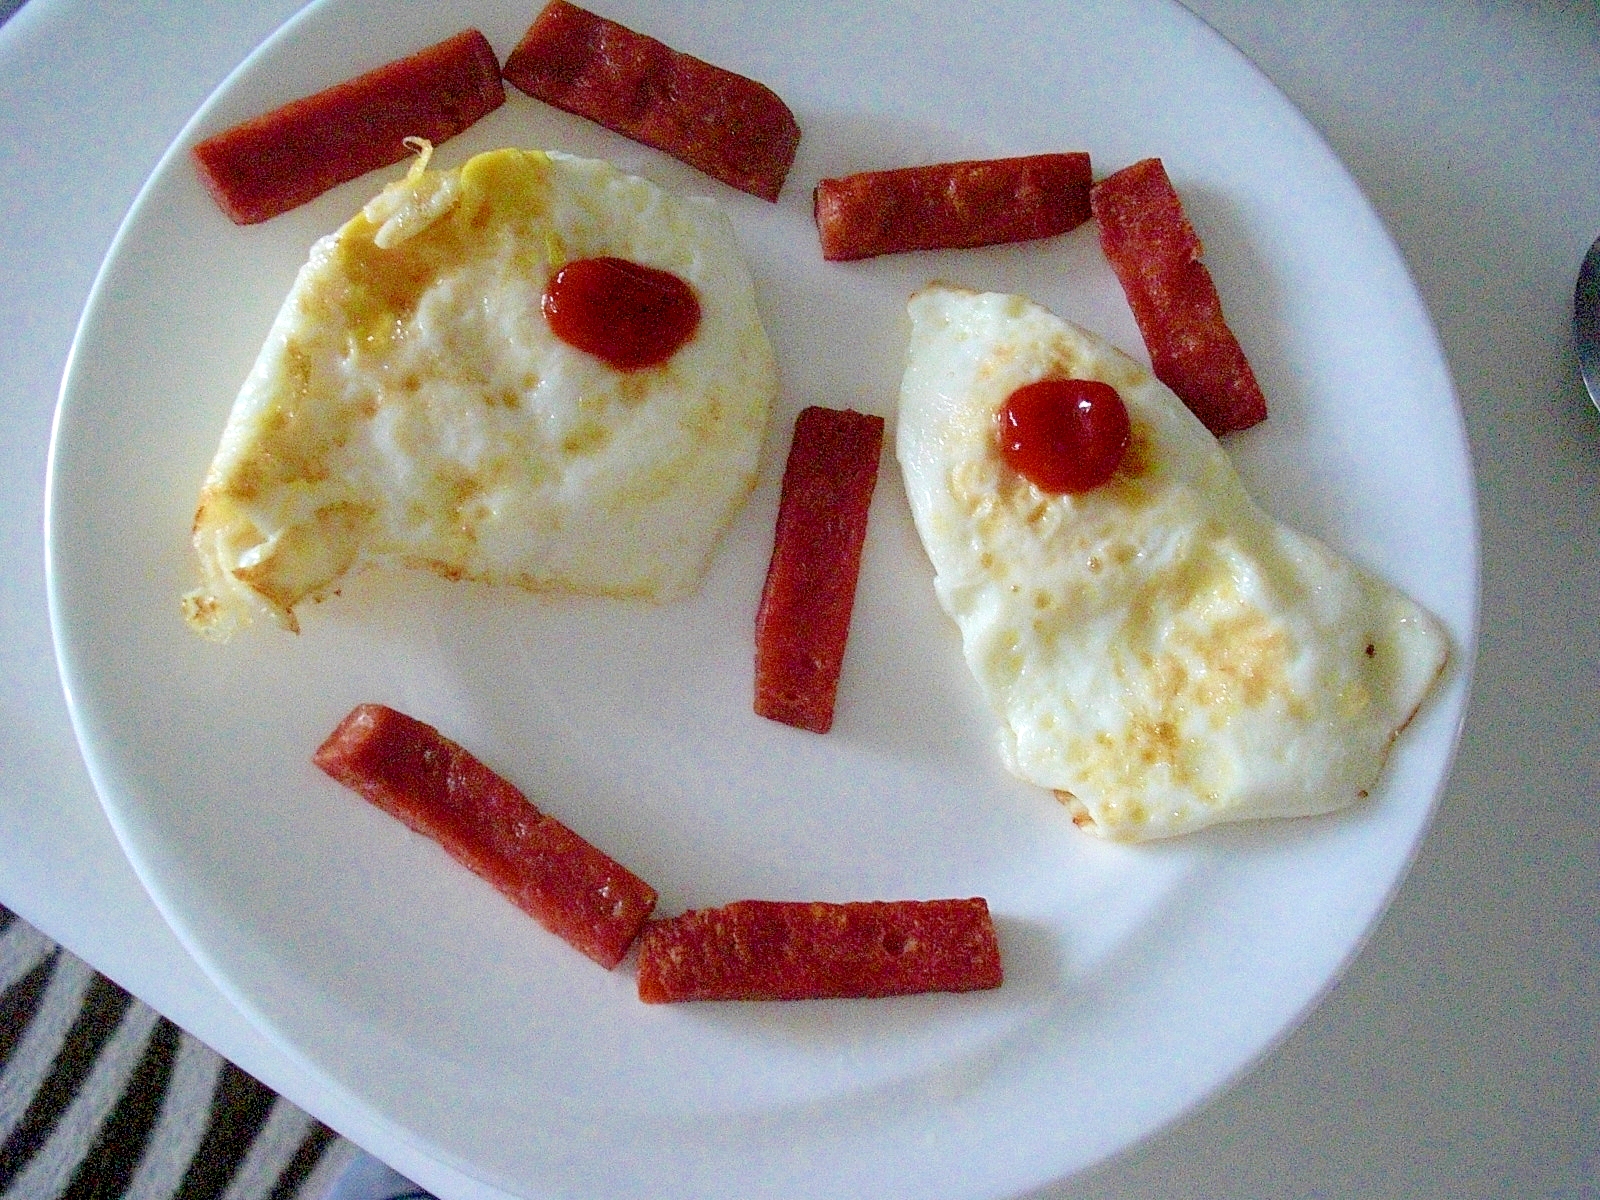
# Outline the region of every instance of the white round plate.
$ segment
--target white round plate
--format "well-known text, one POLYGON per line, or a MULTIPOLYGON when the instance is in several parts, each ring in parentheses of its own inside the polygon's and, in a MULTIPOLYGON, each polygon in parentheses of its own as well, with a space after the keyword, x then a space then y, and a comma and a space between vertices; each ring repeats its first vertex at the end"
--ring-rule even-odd
POLYGON ((537 5, 476 0, 445 6, 326 1, 291 22, 229 77, 161 162, 121 230, 89 302, 63 387, 49 480, 48 568, 59 659, 81 746, 112 823, 155 901, 202 966, 261 1029, 400 1140, 497 1188, 534 1197, 1004 1197, 1073 1173, 1145 1135, 1229 1081, 1275 1040, 1341 971, 1402 875, 1448 771, 1473 658, 1477 564, 1472 485, 1461 420, 1430 322, 1383 227, 1322 141, 1261 75, 1199 21, 1168 0, 1063 5, 724 1, 678 6, 607 0, 603 14, 771 85, 795 110, 805 135, 781 202, 771 206, 521 94, 436 154, 440 165, 504 143, 586 153, 726 205, 750 258, 784 380, 757 491, 730 531, 697 598, 671 606, 546 598, 407 575, 366 575, 306 615, 299 637, 260 624, 220 647, 184 627, 178 597, 195 583, 187 532, 200 483, 239 385, 307 249, 405 166, 351 183, 263 226, 233 227, 202 191, 185 152, 201 136, 475 24, 505 57, 537 5), (1162 845, 1122 848, 1078 834, 1054 799, 1005 775, 953 627, 938 611, 892 457, 879 477, 834 731, 819 738, 751 714, 752 630, 793 416, 808 403, 894 414, 907 294, 931 277, 1026 294, 1142 355, 1141 342, 1090 226, 1040 244, 826 265, 809 214, 815 180, 860 169, 1047 150, 1089 150, 1099 175, 1151 154, 1163 157, 1202 236, 1231 321, 1263 380, 1273 416, 1228 445, 1265 507, 1396 582, 1442 617, 1455 638, 1451 672, 1399 746, 1371 802, 1337 817, 1223 830, 1162 845), (660 889, 662 914, 744 898, 852 899, 986 895, 997 917, 1007 980, 996 992, 862 1002, 644 1007, 629 963, 608 974, 542 930, 436 849, 319 774, 308 757, 348 708, 380 700, 437 725, 660 889))

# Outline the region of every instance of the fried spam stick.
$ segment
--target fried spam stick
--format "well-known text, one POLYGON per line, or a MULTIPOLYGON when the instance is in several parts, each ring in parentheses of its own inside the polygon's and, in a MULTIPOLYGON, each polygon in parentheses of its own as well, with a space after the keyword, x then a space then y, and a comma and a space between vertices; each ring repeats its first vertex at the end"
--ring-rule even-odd
POLYGON ((1096 182, 1091 191, 1091 206, 1098 223, 1102 248, 1122 286, 1149 351, 1154 372, 1216 436, 1252 426, 1267 417, 1266 402, 1246 356, 1226 322, 1212 277, 1200 259, 1202 246, 1159 159, 1149 157, 1096 182))
POLYGON ((504 77, 528 95, 664 152, 733 187, 769 201, 776 201, 796 151, 801 132, 790 110, 776 94, 760 83, 707 63, 562 0, 550 0, 505 62, 504 77))
POLYGON ((884 427, 882 417, 810 406, 798 416, 784 475, 772 554, 756 618, 755 711, 757 715, 822 734, 831 729, 836 695, 850 623, 870 505, 880 459, 884 427))
POLYGON ((497 57, 483 34, 471 28, 424 50, 236 125, 197 144, 191 152, 205 187, 229 218, 242 226, 264 221, 309 201, 338 184, 401 160, 410 152, 405 139, 418 138, 437 144, 461 132, 505 101, 497 57))
POLYGON ((362 704, 353 709, 312 757, 317 766, 414 830, 429 837, 545 927, 609 970, 621 960, 656 904, 656 890, 556 820, 540 812, 517 789, 435 728, 381 704, 362 704))
POLYGON ((879 997, 928 992, 962 992, 1000 987, 1003 976, 999 948, 986 900, 972 899, 819 903, 746 900, 648 923, 640 938, 638 982, 640 1000, 649 1003, 720 1000, 787 1000, 879 997))
POLYGON ((1075 152, 915 166, 821 180, 814 194, 814 213, 825 260, 848 261, 902 251, 965 248, 1043 238, 1067 232, 1090 219, 1091 161, 1087 153, 1075 152))

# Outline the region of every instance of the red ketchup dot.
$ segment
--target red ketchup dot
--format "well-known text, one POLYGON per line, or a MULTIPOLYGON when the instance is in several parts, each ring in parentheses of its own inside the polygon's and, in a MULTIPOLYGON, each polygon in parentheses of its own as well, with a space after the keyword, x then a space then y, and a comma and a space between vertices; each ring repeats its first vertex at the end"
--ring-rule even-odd
POLYGON ((1054 493, 1082 493, 1101 485, 1112 476, 1126 453, 1131 434, 1129 415, 1115 388, 1100 381, 1073 379, 1047 379, 1019 388, 1011 394, 997 416, 1001 455, 1008 465, 1043 490, 1054 493))
POLYGON ((695 335, 700 317, 700 306, 693 287, 674 274, 613 256, 575 260, 562 267, 548 283, 542 299, 542 310, 554 333, 571 346, 598 357, 619 371, 634 371, 662 364, 695 335))

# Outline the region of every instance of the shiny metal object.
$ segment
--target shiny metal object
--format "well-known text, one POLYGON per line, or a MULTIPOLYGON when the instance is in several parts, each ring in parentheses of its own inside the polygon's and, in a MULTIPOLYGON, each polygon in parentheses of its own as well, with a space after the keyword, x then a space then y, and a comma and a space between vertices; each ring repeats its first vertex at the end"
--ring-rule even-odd
POLYGON ((1574 309, 1575 340, 1581 372, 1592 400, 1600 409, 1600 238, 1597 238, 1586 255, 1579 273, 1575 290, 1574 309))

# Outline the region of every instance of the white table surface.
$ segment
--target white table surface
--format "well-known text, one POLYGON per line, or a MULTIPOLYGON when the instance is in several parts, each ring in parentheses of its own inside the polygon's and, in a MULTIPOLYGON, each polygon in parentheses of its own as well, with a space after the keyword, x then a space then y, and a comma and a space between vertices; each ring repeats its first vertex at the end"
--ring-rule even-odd
MULTIPOLYGON (((1600 7, 1591 0, 1189 0, 1189 6, 1252 57, 1326 136, 1390 227, 1438 327, 1466 414, 1483 529, 1481 646, 1474 694, 1455 771, 1416 864, 1359 957, 1308 1018, 1239 1082, 1196 1112, 1097 1170, 1046 1189, 1039 1197, 1386 1197, 1600 1197, 1600 418, 1581 389, 1571 337, 1572 280, 1600 224, 1600 7)), ((500 1195, 385 1138, 253 1031, 184 954, 124 860, 80 762, 56 678, 44 594, 41 528, 46 448, 60 377, 82 303, 123 213, 166 144, 225 73, 300 4, 295 0, 165 6, 32 0, 0 30, 0 345, 0 528, 4 535, 0 646, 0 901, 292 1100, 446 1198, 500 1195), (153 52, 132 62, 119 53, 131 24, 153 52), (100 182, 90 194, 64 183, 86 175, 100 182)))

